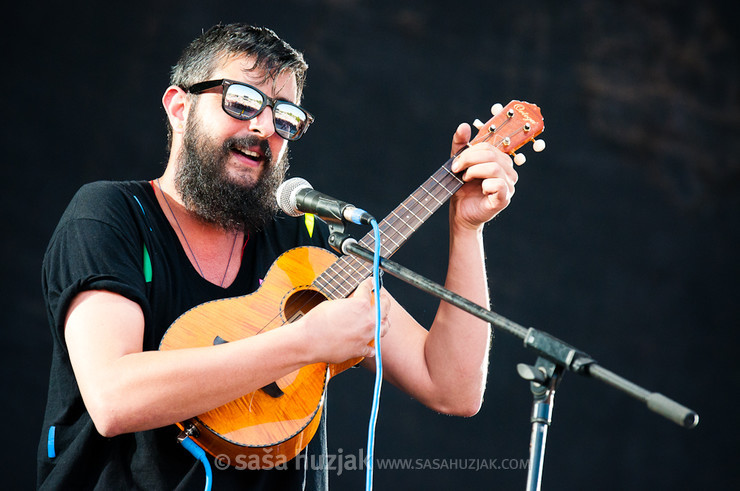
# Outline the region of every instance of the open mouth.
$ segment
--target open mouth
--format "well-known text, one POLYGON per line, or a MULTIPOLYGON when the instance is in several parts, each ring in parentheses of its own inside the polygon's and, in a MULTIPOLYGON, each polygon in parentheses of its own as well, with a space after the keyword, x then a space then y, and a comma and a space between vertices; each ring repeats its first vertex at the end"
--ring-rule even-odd
POLYGON ((264 162, 265 158, 264 154, 259 150, 242 147, 235 146, 230 149, 241 161, 247 161, 254 165, 258 165, 264 162))

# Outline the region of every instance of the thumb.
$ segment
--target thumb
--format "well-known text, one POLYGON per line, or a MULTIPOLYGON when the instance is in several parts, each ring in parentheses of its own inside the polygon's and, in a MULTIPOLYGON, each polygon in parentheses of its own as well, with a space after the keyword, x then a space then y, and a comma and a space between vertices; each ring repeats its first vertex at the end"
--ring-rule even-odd
POLYGON ((352 294, 352 296, 358 296, 361 298, 365 298, 363 297, 368 296, 372 293, 373 285, 372 278, 367 278, 361 282, 356 289, 352 294))
POLYGON ((471 136, 471 126, 467 123, 461 123, 457 128, 454 134, 452 139, 451 156, 454 156, 461 149, 467 145, 470 140, 471 136))

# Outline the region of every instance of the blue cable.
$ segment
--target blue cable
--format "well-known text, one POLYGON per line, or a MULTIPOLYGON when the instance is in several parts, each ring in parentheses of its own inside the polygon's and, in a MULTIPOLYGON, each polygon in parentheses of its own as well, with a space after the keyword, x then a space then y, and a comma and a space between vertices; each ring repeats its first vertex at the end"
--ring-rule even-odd
MULTIPOLYGON (((373 267, 373 279, 376 313, 375 346, 376 354, 375 358, 376 372, 370 421, 368 430, 366 486, 367 491, 372 490, 374 451, 375 429, 379 407, 379 403, 383 374, 380 337, 381 331, 381 321, 380 290, 381 286, 379 265, 380 259, 380 231, 377 223, 374 219, 370 222, 374 230, 375 244, 373 267)), ((180 442, 193 456, 203 464, 206 476, 205 491, 211 491, 212 475, 212 470, 205 451, 200 447, 189 437, 185 437, 180 442)))
POLYGON ((184 448, 190 452, 194 457, 202 463, 206 474, 205 491, 210 491, 212 484, 212 471, 210 463, 204 450, 199 446, 188 436, 183 439, 180 442, 184 448))
POLYGON ((376 369, 375 382, 373 397, 373 401, 368 431, 367 454, 366 483, 366 490, 371 491, 373 482, 374 443, 375 437, 375 429, 379 407, 379 403, 383 374, 380 337, 381 339, 381 328, 380 287, 381 289, 379 262, 380 264, 380 231, 377 223, 374 219, 370 221, 374 230, 375 242, 375 246, 373 266, 373 278, 375 299, 376 313, 375 346, 376 353, 375 358, 376 369))

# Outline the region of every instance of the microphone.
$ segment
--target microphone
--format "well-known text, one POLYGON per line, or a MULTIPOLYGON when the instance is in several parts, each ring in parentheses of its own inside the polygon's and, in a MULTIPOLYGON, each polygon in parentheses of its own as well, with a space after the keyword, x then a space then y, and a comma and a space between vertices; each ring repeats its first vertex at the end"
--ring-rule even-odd
POLYGON ((344 220, 357 224, 370 224, 374 219, 369 213, 350 204, 336 199, 317 191, 303 178, 297 177, 284 181, 278 188, 276 192, 276 198, 279 206, 286 214, 296 217, 306 213, 314 214, 326 220, 336 222, 344 220))

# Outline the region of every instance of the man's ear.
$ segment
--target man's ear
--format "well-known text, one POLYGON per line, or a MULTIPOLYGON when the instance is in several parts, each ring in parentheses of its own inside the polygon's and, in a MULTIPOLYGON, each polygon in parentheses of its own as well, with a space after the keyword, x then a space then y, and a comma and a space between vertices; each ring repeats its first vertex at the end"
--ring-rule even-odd
POLYGON ((190 106, 186 92, 181 88, 173 85, 168 88, 163 95, 162 102, 172 129, 173 133, 182 133, 184 128, 190 106))

